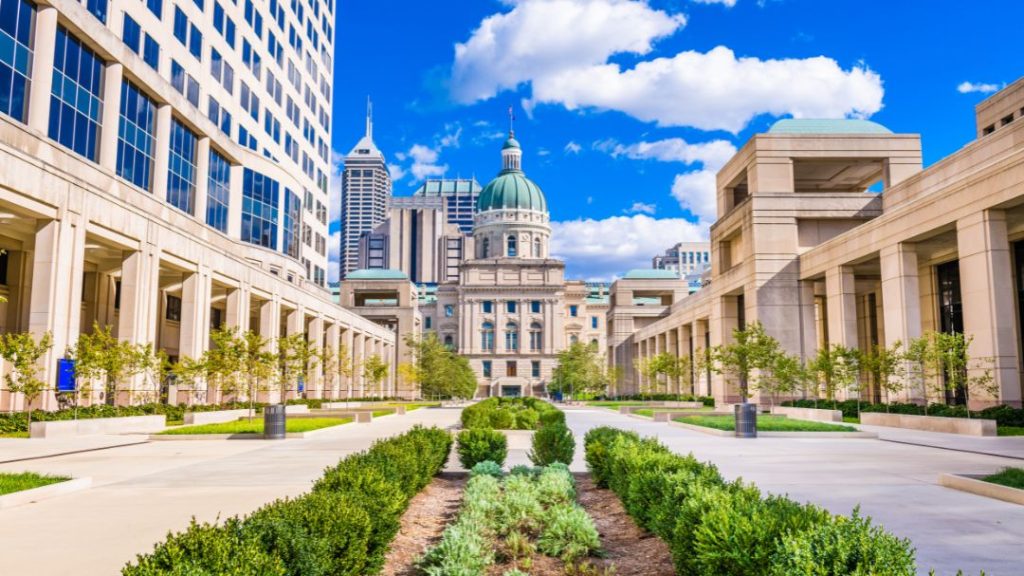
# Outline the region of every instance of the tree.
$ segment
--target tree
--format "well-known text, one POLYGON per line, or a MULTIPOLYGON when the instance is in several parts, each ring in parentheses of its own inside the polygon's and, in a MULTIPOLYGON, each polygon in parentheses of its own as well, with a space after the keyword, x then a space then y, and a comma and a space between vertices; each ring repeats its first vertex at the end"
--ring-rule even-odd
POLYGON ((928 380, 933 376, 931 370, 933 369, 931 335, 927 333, 919 337, 910 339, 902 356, 907 372, 907 386, 921 390, 925 408, 925 416, 928 412, 928 380))
POLYGON ((211 330, 211 346, 203 355, 202 366, 205 370, 205 375, 208 385, 219 391, 222 396, 230 396, 233 402, 237 402, 239 395, 244 387, 242 369, 244 344, 236 329, 224 327, 211 330))
POLYGON ((952 333, 934 332, 931 338, 934 362, 942 377, 938 379, 945 393, 962 394, 968 417, 970 419, 970 397, 975 389, 991 395, 997 394, 998 390, 992 375, 990 358, 971 359, 969 351, 973 338, 960 333, 952 333))
POLYGON ((750 388, 758 388, 759 382, 750 380, 763 373, 770 373, 778 361, 778 356, 783 353, 777 340, 766 334, 762 325, 757 321, 741 329, 734 329, 732 342, 726 345, 716 346, 712 352, 713 369, 720 374, 731 375, 738 382, 743 404, 748 401, 750 388))
MULTIPOLYGON (((859 373, 859 351, 839 344, 819 348, 816 355, 809 364, 808 368, 811 374, 817 380, 819 390, 824 390, 827 400, 832 401, 835 408, 836 390, 850 390, 855 389, 859 373)), ((817 394, 815 400, 817 403, 817 394)))
POLYGON ((255 397, 257 391, 264 391, 268 389, 267 381, 275 377, 278 358, 273 352, 267 350, 268 340, 262 337, 256 332, 249 330, 236 339, 235 344, 239 370, 246 385, 248 399, 250 404, 249 419, 253 418, 255 397))
MULTIPOLYGON (((884 392, 885 396, 886 411, 888 412, 891 401, 891 396, 904 388, 904 362, 901 342, 897 341, 890 347, 875 345, 860 354, 860 365, 863 371, 867 373, 872 383, 880 392, 884 392)), ((858 396, 858 414, 860 409, 858 396)))
POLYGON ((319 360, 319 355, 313 343, 307 340, 304 334, 297 333, 278 338, 278 355, 282 400, 282 404, 288 391, 297 390, 300 378, 306 381, 312 369, 316 367, 319 360))
POLYGON ((471 366, 468 359, 462 356, 453 354, 452 360, 449 364, 450 375, 448 378, 450 385, 448 392, 450 397, 458 399, 468 399, 472 398, 476 395, 478 384, 476 375, 471 366))
POLYGON ((363 376, 371 385, 379 387, 380 391, 380 396, 382 399, 385 395, 383 387, 383 381, 387 378, 389 371, 389 366, 387 362, 382 359, 379 355, 373 355, 365 360, 363 364, 363 376))
POLYGON ((609 370, 604 358, 599 352, 596 345, 579 342, 575 342, 558 354, 558 363, 553 371, 552 379, 548 386, 548 390, 552 392, 560 392, 570 397, 580 394, 599 394, 605 392, 615 379, 615 373, 609 370))
POLYGON ((786 354, 780 349, 769 358, 761 370, 754 384, 759 391, 768 393, 771 406, 774 406, 775 395, 790 393, 803 387, 808 379, 807 371, 802 361, 798 356, 786 354))
POLYGON ((176 363, 170 366, 169 371, 174 377, 176 382, 183 385, 187 385, 189 389, 194 392, 196 385, 207 380, 208 374, 208 367, 206 361, 206 356, 204 353, 204 357, 197 359, 187 356, 181 356, 176 363))
POLYGON ((71 353, 75 361, 76 378, 86 382, 86 391, 92 381, 103 380, 106 403, 113 405, 126 380, 145 371, 153 370, 154 353, 150 345, 134 345, 129 342, 120 340, 112 335, 111 326, 101 327, 98 323, 94 323, 92 333, 80 335, 71 353))
POLYGON ((660 392, 660 386, 658 385, 663 375, 668 382, 677 381, 684 375, 689 375, 691 362, 689 357, 678 357, 667 352, 662 352, 647 360, 643 365, 643 370, 648 378, 655 383, 655 392, 660 392))
POLYGON ((0 334, 0 357, 10 362, 12 369, 4 378, 9 391, 13 393, 21 393, 25 399, 28 415, 28 422, 30 427, 32 420, 32 405, 35 400, 46 388, 46 383, 38 377, 39 369, 39 361, 49 350, 52 346, 51 334, 47 332, 38 340, 30 333, 18 333, 0 334))

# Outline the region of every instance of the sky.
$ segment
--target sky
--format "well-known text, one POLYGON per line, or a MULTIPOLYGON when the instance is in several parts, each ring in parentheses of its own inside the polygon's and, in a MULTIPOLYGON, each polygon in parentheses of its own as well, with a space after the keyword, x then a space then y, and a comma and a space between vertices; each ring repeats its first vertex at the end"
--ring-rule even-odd
MULTIPOLYGON (((714 214, 714 173, 751 137, 781 118, 869 118, 899 133, 921 134, 926 167, 957 150, 975 137, 973 105, 1024 74, 1019 39, 1000 28, 1019 8, 1018 1, 887 0, 338 0, 333 113, 333 145, 337 164, 363 134, 367 98, 373 98, 374 139, 388 160, 396 196, 410 195, 426 177, 475 177, 484 186, 500 170, 500 148, 509 128, 509 107, 514 111, 516 136, 524 148, 523 170, 546 193, 553 229, 551 254, 567 261, 567 278, 609 281, 633 268, 650 268, 650 259, 680 241, 706 239, 714 214)), ((340 176, 333 179, 332 258, 337 259, 340 176)))

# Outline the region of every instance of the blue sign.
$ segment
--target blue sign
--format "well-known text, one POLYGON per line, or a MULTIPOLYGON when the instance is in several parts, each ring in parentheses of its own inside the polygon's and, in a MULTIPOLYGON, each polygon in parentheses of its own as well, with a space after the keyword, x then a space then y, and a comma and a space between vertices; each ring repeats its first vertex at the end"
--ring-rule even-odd
POLYGON ((298 393, 300 394, 304 393, 305 387, 305 385, 304 378, 300 377, 298 381, 298 393))
POLYGON ((75 361, 70 359, 58 359, 58 373, 57 392, 73 392, 76 390, 75 367, 75 361))

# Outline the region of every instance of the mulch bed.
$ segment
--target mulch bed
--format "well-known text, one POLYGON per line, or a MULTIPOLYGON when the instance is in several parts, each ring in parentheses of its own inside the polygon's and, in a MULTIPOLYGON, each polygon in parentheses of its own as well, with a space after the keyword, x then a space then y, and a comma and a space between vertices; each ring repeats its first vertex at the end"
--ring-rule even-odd
MULTIPOLYGON (((592 574, 604 574, 606 569, 614 570, 614 576, 668 576, 675 573, 668 547, 662 540, 638 527, 625 511, 618 497, 609 490, 597 488, 587 474, 576 474, 578 501, 593 519, 600 535, 603 548, 603 557, 588 560, 596 570, 592 574)), ((428 487, 414 498, 402 519, 402 527, 388 554, 382 574, 389 576, 416 576, 415 562, 427 549, 438 541, 444 529, 457 515, 467 477, 463 474, 445 473, 436 478, 428 487)), ((532 576, 563 576, 566 568, 561 561, 537 554, 528 573, 532 576)), ((499 576, 513 567, 510 562, 493 566, 488 571, 488 576, 499 576)))

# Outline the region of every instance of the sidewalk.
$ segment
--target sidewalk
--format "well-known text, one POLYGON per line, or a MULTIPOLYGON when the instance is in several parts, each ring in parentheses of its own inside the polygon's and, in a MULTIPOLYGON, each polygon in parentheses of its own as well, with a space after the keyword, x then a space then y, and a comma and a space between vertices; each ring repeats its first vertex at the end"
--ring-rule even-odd
POLYGON ((0 438, 0 464, 19 461, 50 457, 55 455, 107 449, 130 445, 147 441, 145 435, 91 435, 70 438, 48 439, 0 438))
POLYGON ((854 425, 863 431, 877 433, 880 440, 937 448, 1024 460, 1024 436, 992 437, 982 437, 914 430, 890 427, 861 425, 854 425))

